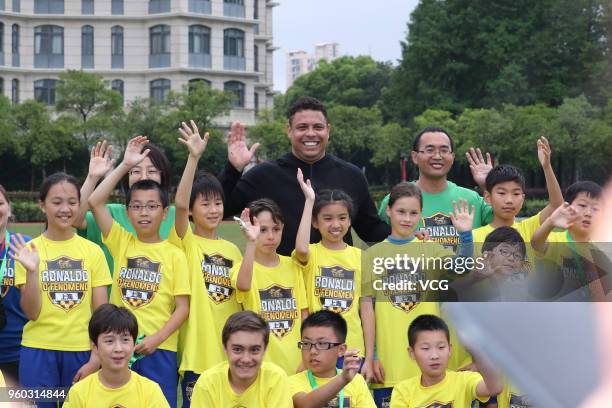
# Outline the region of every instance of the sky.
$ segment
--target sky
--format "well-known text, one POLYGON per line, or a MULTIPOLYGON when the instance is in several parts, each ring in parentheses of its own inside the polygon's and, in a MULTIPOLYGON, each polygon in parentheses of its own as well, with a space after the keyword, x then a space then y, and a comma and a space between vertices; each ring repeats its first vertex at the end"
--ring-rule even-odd
POLYGON ((384 0, 380 1, 364 0, 276 0, 280 4, 273 9, 273 45, 280 48, 274 52, 274 90, 284 92, 286 88, 286 53, 290 51, 301 50, 314 54, 314 44, 328 42, 338 42, 341 55, 370 55, 374 60, 396 62, 401 56, 400 41, 405 39, 410 14, 417 4, 419 0, 384 0))

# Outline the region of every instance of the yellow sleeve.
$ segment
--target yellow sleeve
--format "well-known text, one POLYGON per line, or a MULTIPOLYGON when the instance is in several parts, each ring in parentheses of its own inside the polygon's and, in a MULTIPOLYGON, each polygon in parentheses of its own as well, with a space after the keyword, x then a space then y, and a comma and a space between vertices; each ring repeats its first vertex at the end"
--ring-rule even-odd
POLYGON ((302 268, 300 264, 296 260, 292 260, 294 268, 296 268, 297 275, 296 278, 296 295, 298 304, 298 308, 301 312, 302 309, 308 309, 308 302, 303 278, 303 274, 301 270, 302 268))
MULTIPOLYGON (((242 260, 239 262, 235 262, 230 271, 230 279, 232 288, 236 290, 236 301, 239 303, 244 303, 249 292, 245 292, 238 290, 237 285, 238 272, 239 272, 241 266, 242 260)), ((251 290, 254 283, 254 275, 255 271, 253 270, 252 275, 251 290)))
POLYGON ((355 401, 355 408, 376 408, 376 405, 374 401, 371 393, 366 382, 362 375, 358 374, 354 377, 353 381, 355 384, 354 390, 356 391, 354 395, 355 401))
POLYGON ((458 374, 463 375, 466 386, 466 389, 471 400, 477 399, 482 402, 485 402, 491 397, 487 396, 481 397, 477 395, 476 390, 479 383, 484 380, 480 373, 474 372, 465 371, 458 374))
POLYGON ((122 248, 133 236, 132 234, 123 228, 120 224, 115 221, 114 220, 111 229, 107 237, 102 236, 102 241, 107 247, 112 257, 116 258, 120 256, 120 252, 122 248))
POLYGON ((308 393, 309 389, 304 387, 304 383, 302 380, 303 375, 302 373, 298 373, 293 375, 288 378, 288 384, 291 397, 299 393, 308 393))
POLYGON ((188 271, 188 266, 187 261, 185 255, 182 251, 178 251, 174 256, 173 269, 172 273, 174 274, 174 282, 173 295, 191 295, 190 283, 190 279, 188 271))
POLYGON ((541 212, 520 222, 520 233, 524 240, 526 245, 530 246, 531 239, 541 224, 540 220, 541 212))
MULTIPOLYGON (((216 406, 217 402, 211 395, 211 392, 207 391, 204 387, 204 383, 200 381, 197 381, 193 391, 191 402, 191 407, 196 408, 207 408, 216 406)), ((207 386, 212 387, 212 383, 207 386)))
POLYGON ((392 392, 390 404, 390 408, 406 408, 410 407, 410 402, 408 397, 405 393, 401 384, 395 386, 392 392))
MULTIPOLYGON (((187 237, 187 232, 184 238, 182 240, 177 234, 175 226, 173 225, 169 232, 168 239, 167 237, 168 242, 182 250, 184 250, 183 244, 183 240, 187 237)), ((191 229, 190 226, 187 230, 188 233, 191 229)))
POLYGON ((292 395, 290 392, 287 376, 279 368, 279 372, 273 377, 268 385, 268 392, 265 400, 268 402, 268 406, 272 407, 287 408, 293 408, 293 402, 292 395))
POLYGON ((70 389, 67 397, 62 407, 69 408, 87 408, 84 400, 80 394, 78 388, 80 387, 75 387, 75 383, 70 389))
POLYGON ((373 274, 374 276, 373 267, 373 253, 383 247, 382 246, 376 245, 369 248, 363 252, 361 265, 362 267, 362 280, 361 285, 362 297, 367 297, 374 298, 375 294, 372 286, 374 281, 373 274))
POLYGON ((102 250, 98 245, 92 244, 91 247, 91 255, 90 259, 92 264, 92 287, 106 286, 112 284, 112 279, 109 270, 108 264, 102 250))
POLYGON ((149 399, 147 406, 153 408, 170 408, 169 404, 160 387, 157 383, 151 381, 149 389, 146 392, 149 399))

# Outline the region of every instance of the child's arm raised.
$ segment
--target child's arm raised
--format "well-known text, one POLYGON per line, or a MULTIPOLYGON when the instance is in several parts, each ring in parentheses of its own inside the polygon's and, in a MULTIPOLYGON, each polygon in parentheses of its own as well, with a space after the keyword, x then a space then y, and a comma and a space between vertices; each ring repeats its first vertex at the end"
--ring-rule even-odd
POLYGON ((309 251, 310 235, 312 219, 312 212, 315 199, 315 193, 311 185, 310 179, 305 182, 301 169, 298 168, 297 175, 297 179, 305 197, 304 209, 296 237, 296 246, 295 250, 298 261, 303 264, 307 264, 309 259, 309 251))
POLYGON ((564 202, 561 206, 554 210, 554 211, 542 224, 536 231, 533 236, 531 242, 532 247, 538 252, 542 254, 546 253, 548 248, 548 244, 547 240, 549 235, 553 230, 555 228, 560 228, 566 230, 575 222, 578 217, 576 210, 568 203, 564 202))
POLYGON ((344 355, 343 372, 335 376, 332 380, 310 392, 299 392, 293 396, 294 408, 315 408, 327 406, 331 400, 335 398, 338 394, 346 385, 350 383, 358 372, 360 364, 360 359, 357 354, 360 350, 349 350, 344 355))
POLYGON ((112 227, 113 219, 109 211, 105 205, 114 188, 124 175, 133 167, 142 161, 149 153, 148 149, 141 153, 143 146, 149 142, 146 136, 137 136, 129 141, 125 152, 123 160, 99 185, 90 196, 88 201, 103 237, 107 237, 112 227))
POLYGON ((97 182, 113 168, 114 162, 110 157, 112 150, 112 145, 108 145, 105 139, 103 142, 98 142, 91 151, 88 174, 80 190, 80 204, 78 213, 73 224, 74 227, 80 229, 87 229, 86 215, 89 208, 88 199, 94 190, 97 182))
POLYGON ((34 321, 38 319, 41 309, 41 297, 39 287, 39 267, 40 257, 35 245, 32 241, 29 249, 21 234, 17 234, 12 241, 8 243, 11 250, 11 257, 20 263, 24 267, 26 274, 26 283, 20 287, 20 295, 21 293, 20 305, 28 320, 34 321))
POLYGON ((256 247, 256 243, 260 233, 260 227, 256 217, 253 218, 253 223, 250 222, 250 214, 249 209, 245 208, 242 212, 241 217, 241 228, 246 240, 245 252, 237 275, 236 286, 238 290, 245 292, 250 290, 252 282, 253 269, 256 247))
POLYGON ((178 141, 187 147, 189 154, 182 177, 178 186, 175 198, 175 227, 177 234, 180 238, 184 237, 187 230, 190 226, 189 221, 189 205, 192 188, 198 162, 205 150, 208 142, 209 134, 205 133, 203 138, 200 137, 198 128, 193 120, 190 120, 191 129, 184 121, 179 129, 181 136, 178 141))
POLYGON ((158 347, 162 343, 176 331, 188 317, 189 313, 189 295, 175 295, 175 309, 170 318, 162 328, 157 332, 151 335, 147 336, 135 347, 134 352, 146 355, 152 354, 158 347))
POLYGON ((564 200, 560 186, 552 168, 551 161, 551 156, 552 152, 548 140, 543 136, 537 141, 538 154, 538 158, 544 171, 544 172, 549 199, 549 204, 541 211, 539 223, 541 224, 551 215, 554 210, 563 204, 564 200))

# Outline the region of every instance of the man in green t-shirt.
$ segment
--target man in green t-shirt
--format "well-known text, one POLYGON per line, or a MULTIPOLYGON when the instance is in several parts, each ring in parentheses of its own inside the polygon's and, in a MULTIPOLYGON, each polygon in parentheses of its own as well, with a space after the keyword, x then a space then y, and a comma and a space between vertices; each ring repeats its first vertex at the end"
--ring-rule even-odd
MULTIPOLYGON (((455 157, 453 140, 444 129, 433 127, 427 127, 416 136, 412 147, 411 158, 413 162, 419 169, 419 178, 413 182, 421 189, 423 200, 423 210, 419 228, 424 227, 429 234, 431 240, 455 250, 459 240, 458 234, 452 224, 449 214, 453 209, 453 200, 458 203, 459 199, 467 200, 470 206, 474 205, 475 211, 473 229, 491 223, 493 216, 491 208, 478 193, 472 190, 458 186, 446 178, 454 162, 455 157)), ((485 160, 480 150, 471 148, 466 154, 474 180, 484 191, 484 183, 486 176, 493 166, 491 156, 487 152, 485 160)), ((385 212, 390 195, 386 195, 380 205, 378 213, 381 219, 390 222, 385 212)))

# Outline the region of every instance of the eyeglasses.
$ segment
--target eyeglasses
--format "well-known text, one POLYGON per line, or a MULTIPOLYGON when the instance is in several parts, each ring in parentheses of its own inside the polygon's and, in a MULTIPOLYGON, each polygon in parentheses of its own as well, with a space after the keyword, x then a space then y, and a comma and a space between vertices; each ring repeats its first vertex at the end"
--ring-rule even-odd
POLYGON ((304 350, 310 350, 314 346, 316 350, 320 351, 323 350, 328 350, 343 344, 344 343, 322 342, 318 342, 314 343, 299 341, 297 344, 299 349, 304 350))
POLYGON ((136 212, 141 212, 145 207, 148 212, 156 211, 155 210, 160 207, 161 207, 161 204, 148 203, 144 205, 138 204, 132 204, 128 205, 128 208, 136 212))
POLYGON ((506 258, 510 258, 511 257, 516 261, 518 262, 523 260, 524 256, 518 252, 511 251, 505 248, 501 247, 499 249, 500 254, 506 258))
POLYGON ((451 154, 452 150, 448 147, 447 146, 443 146, 438 148, 430 147, 425 148, 427 149, 416 151, 420 153, 424 154, 428 156, 433 156, 437 153, 438 153, 442 156, 446 156, 451 154))
MULTIPOLYGON (((139 177, 143 174, 143 170, 139 168, 134 168, 127 173, 131 176, 139 177)), ((149 176, 155 176, 157 175, 161 172, 155 168, 151 168, 149 169, 145 169, 144 173, 145 173, 149 176)))

